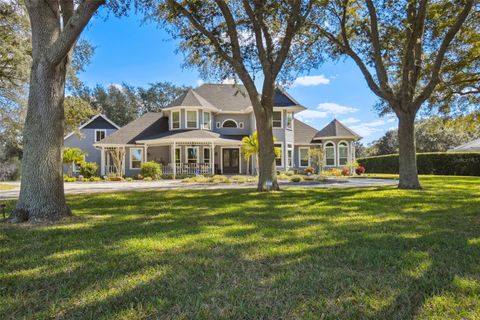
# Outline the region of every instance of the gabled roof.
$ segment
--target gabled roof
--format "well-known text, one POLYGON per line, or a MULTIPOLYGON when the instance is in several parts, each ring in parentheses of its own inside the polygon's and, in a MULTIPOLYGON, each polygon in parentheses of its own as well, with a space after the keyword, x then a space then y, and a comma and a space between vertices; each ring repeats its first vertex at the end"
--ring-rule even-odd
POLYGON ((173 141, 179 142, 202 141, 210 141, 218 143, 239 144, 241 140, 244 135, 235 135, 237 136, 229 135, 223 135, 219 133, 206 130, 195 129, 197 130, 179 130, 163 132, 159 134, 153 135, 137 141, 137 143, 153 142, 158 143, 169 143, 173 141))
POLYGON ((335 118, 327 125, 316 134, 313 139, 316 140, 322 140, 332 138, 353 138, 358 139, 362 137, 347 127, 335 118))
POLYGON ((131 122, 114 133, 94 145, 115 145, 134 144, 137 140, 168 130, 168 119, 163 117, 161 112, 150 112, 131 122))
POLYGON ((449 150, 449 152, 480 152, 480 139, 477 139, 461 145, 449 150))
POLYGON ((299 144, 308 144, 312 143, 312 141, 313 137, 317 134, 318 130, 303 122, 297 119, 294 119, 294 141, 296 145, 299 144))
MULTIPOLYGON (((120 129, 120 127, 112 121, 102 114, 98 114, 94 116, 86 122, 80 125, 78 129, 79 130, 83 129, 85 127, 100 117, 102 118, 117 129, 120 129)), ((68 138, 74 134, 75 132, 76 131, 72 131, 64 137, 64 140, 68 138)))
POLYGON ((217 111, 219 110, 193 90, 190 89, 182 94, 176 99, 166 107, 163 110, 175 107, 199 107, 204 109, 208 109, 213 111, 217 111))

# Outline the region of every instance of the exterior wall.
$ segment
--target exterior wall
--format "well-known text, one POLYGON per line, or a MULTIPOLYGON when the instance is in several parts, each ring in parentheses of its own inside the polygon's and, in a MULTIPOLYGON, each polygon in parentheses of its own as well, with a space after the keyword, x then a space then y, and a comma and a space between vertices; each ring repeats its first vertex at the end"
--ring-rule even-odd
POLYGON ((253 132, 251 122, 251 118, 250 114, 217 114, 213 116, 213 131, 221 134, 228 135, 248 135, 253 132), (244 125, 244 129, 236 128, 221 128, 223 127, 217 128, 216 125, 218 121, 221 126, 224 121, 229 119, 236 121, 238 126, 241 121, 244 125))
POLYGON ((346 166, 344 165, 340 165, 339 162, 339 143, 342 142, 346 142, 348 147, 348 152, 347 154, 348 158, 347 162, 352 162, 355 158, 355 150, 353 144, 354 140, 352 139, 339 139, 335 138, 337 139, 330 139, 322 141, 324 147, 327 143, 331 142, 334 144, 335 150, 335 165, 330 166, 326 166, 324 167, 328 169, 331 168, 342 168, 346 166))
MULTIPOLYGON (((101 162, 101 151, 95 148, 93 145, 95 142, 95 129, 91 128, 84 128, 80 130, 80 137, 77 133, 70 136, 64 140, 64 147, 69 148, 78 148, 87 153, 86 160, 88 162, 93 162, 97 163, 98 168, 100 168, 101 162)), ((116 129, 104 129, 107 131, 106 134, 108 136, 118 130, 116 129)), ((97 129, 103 130, 103 128, 99 128, 97 129)), ((66 168, 64 168, 64 172, 66 172, 66 168)))

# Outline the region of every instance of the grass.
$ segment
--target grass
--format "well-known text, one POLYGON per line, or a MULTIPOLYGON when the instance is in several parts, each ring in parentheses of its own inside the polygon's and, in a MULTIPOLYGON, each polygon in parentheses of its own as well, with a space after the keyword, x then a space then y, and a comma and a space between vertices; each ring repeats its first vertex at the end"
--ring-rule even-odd
POLYGON ((423 191, 405 191, 390 187, 330 189, 291 189, 270 194, 259 194, 249 190, 216 190, 141 192, 69 196, 69 202, 76 216, 61 224, 38 226, 0 225, 0 319, 82 318, 87 319, 226 319, 412 319, 480 319, 480 177, 422 177, 423 191))
POLYGON ((0 191, 10 190, 15 188, 17 186, 13 185, 12 185, 0 183, 0 191))

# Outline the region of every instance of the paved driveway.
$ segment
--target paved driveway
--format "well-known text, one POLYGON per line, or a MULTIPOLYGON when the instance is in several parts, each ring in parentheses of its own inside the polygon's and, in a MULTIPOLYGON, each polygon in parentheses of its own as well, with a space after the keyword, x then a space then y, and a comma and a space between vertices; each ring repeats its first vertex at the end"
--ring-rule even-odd
MULTIPOLYGON (((119 192, 132 191, 155 190, 184 189, 228 189, 255 188, 256 183, 232 184, 213 184, 185 183, 178 180, 162 180, 146 182, 142 181, 122 182, 91 182, 65 183, 65 194, 82 194, 106 192, 119 192)), ((331 178, 328 183, 304 182, 300 183, 280 182, 281 188, 327 188, 366 187, 392 185, 397 184, 396 180, 385 179, 353 178, 331 178)), ((19 182, 8 182, 4 184, 15 185, 15 188, 10 190, 0 190, 0 200, 13 199, 18 198, 20 186, 19 182)))

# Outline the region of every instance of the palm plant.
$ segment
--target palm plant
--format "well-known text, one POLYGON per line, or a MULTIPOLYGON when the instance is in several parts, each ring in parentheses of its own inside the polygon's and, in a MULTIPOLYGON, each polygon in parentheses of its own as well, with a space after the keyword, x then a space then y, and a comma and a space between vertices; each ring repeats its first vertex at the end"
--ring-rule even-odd
MULTIPOLYGON (((255 156, 256 163, 256 167, 257 169, 259 165, 258 162, 259 144, 258 139, 258 134, 256 130, 252 135, 243 137, 242 140, 243 145, 242 148, 242 152, 244 156, 247 161, 247 169, 249 166, 249 162, 252 156, 255 156)), ((274 147, 275 156, 277 157, 281 155, 281 149, 278 147, 274 147)), ((274 137, 273 141, 277 140, 274 137)))
POLYGON ((67 165, 68 169, 68 175, 71 177, 73 174, 73 168, 76 163, 78 164, 84 162, 86 155, 88 154, 78 148, 64 148, 63 155, 63 163, 67 165))

